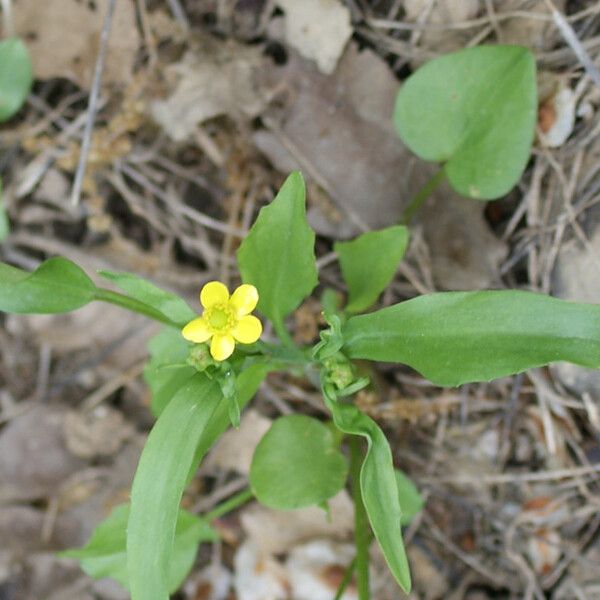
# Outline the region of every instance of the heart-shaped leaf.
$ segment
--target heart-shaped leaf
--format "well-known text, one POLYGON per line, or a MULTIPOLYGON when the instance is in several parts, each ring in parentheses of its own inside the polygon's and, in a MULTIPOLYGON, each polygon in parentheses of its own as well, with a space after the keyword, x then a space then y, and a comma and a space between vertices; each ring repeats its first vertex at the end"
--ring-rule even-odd
POLYGON ((345 310, 353 313, 362 311, 370 307, 391 281, 404 254, 407 246, 409 237, 408 230, 405 226, 399 225, 376 231, 367 232, 348 242, 338 242, 334 244, 334 248, 338 255, 344 279, 348 287, 348 302, 345 310))
POLYGON ((320 504, 336 494, 344 485, 347 474, 347 462, 335 444, 331 431, 320 421, 304 415, 287 415, 276 420, 256 448, 250 472, 250 482, 257 499, 263 504, 273 508, 285 510, 320 504))
POLYGON ((487 200, 502 196, 514 186, 520 177, 528 160, 534 135, 537 107, 535 59, 527 48, 516 46, 479 46, 448 54, 429 62, 408 78, 398 94, 394 115, 395 126, 400 136, 413 152, 425 160, 445 163, 445 170, 451 184, 459 193, 472 198, 487 200))

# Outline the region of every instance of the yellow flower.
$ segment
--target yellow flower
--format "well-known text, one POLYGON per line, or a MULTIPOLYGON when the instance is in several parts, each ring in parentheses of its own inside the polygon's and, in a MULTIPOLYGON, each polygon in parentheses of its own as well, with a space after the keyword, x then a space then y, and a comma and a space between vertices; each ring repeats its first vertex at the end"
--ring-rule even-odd
POLYGON ((224 361, 233 353, 236 341, 241 343, 248 344, 256 342, 262 333, 262 325, 259 319, 249 314, 254 310, 258 301, 258 291, 253 285, 244 284, 238 287, 230 297, 227 287, 222 283, 215 280, 206 284, 202 289, 200 295, 200 301, 204 309, 202 316, 191 321, 181 330, 184 338, 195 343, 204 343, 211 339, 210 352, 213 358, 218 361, 224 361))

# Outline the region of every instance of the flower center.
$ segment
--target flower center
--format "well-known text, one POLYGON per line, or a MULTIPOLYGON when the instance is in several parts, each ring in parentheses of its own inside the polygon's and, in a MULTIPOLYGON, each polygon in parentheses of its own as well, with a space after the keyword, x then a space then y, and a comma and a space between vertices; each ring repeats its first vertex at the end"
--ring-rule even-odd
POLYGON ((234 326, 234 316, 231 310, 225 306, 214 306, 207 310, 205 317, 211 327, 215 330, 221 331, 225 329, 228 329, 234 326))

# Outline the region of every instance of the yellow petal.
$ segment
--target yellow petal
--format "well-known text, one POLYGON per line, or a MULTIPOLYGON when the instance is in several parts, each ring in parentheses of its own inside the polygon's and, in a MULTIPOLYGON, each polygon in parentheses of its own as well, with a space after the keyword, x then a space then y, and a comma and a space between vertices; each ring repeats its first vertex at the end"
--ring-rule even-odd
POLYGON ((182 334, 184 338, 195 343, 201 343, 205 342, 210 338, 212 334, 205 319, 199 317, 189 322, 182 330, 182 334))
POLYGON ((248 344, 256 342, 259 338, 262 332, 262 325, 259 319, 254 316, 249 315, 240 318, 236 326, 232 329, 231 333, 238 342, 248 344))
POLYGON ((234 338, 230 335, 214 335, 211 342, 210 352, 213 358, 218 361, 226 360, 234 351, 235 343, 234 338))
POLYGON ((200 302, 204 308, 209 308, 215 305, 227 303, 229 299, 229 293, 227 287, 222 283, 218 281, 212 281, 206 284, 205 284, 200 293, 200 302))
POLYGON ((259 297, 257 289, 253 285, 243 284, 237 288, 231 296, 230 303, 235 309, 238 316, 247 315, 253 311, 257 304, 259 297))

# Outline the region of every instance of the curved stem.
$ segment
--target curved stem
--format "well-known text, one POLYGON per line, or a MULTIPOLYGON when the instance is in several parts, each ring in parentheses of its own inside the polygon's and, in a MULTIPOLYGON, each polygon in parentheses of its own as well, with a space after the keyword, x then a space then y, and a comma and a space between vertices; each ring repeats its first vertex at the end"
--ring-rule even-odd
POLYGON ((412 219, 414 215, 425 201, 442 182, 445 178, 446 172, 443 165, 425 184, 413 197, 403 213, 401 220, 402 224, 408 225, 412 219))
POLYGON ((250 488, 246 488, 223 502, 201 517, 208 523, 230 512, 250 500, 255 496, 250 488))
POLYGON ((179 328, 181 326, 174 322, 159 311, 148 305, 138 300, 113 291, 102 288, 98 288, 95 293, 95 299, 101 301, 113 304, 134 312, 141 314, 171 327, 179 328))
POLYGON ((345 571, 344 576, 339 586, 335 596, 334 600, 341 600, 342 597, 347 587, 352 579, 352 577, 356 568, 356 558, 354 558, 345 571))
POLYGON ((359 438, 355 436, 350 436, 349 442, 350 446, 350 472, 352 480, 352 490, 354 505, 354 518, 356 554, 355 560, 358 592, 359 600, 369 600, 370 596, 369 589, 369 555, 370 533, 368 519, 362 497, 360 482, 360 473, 362 462, 361 442, 359 438))

